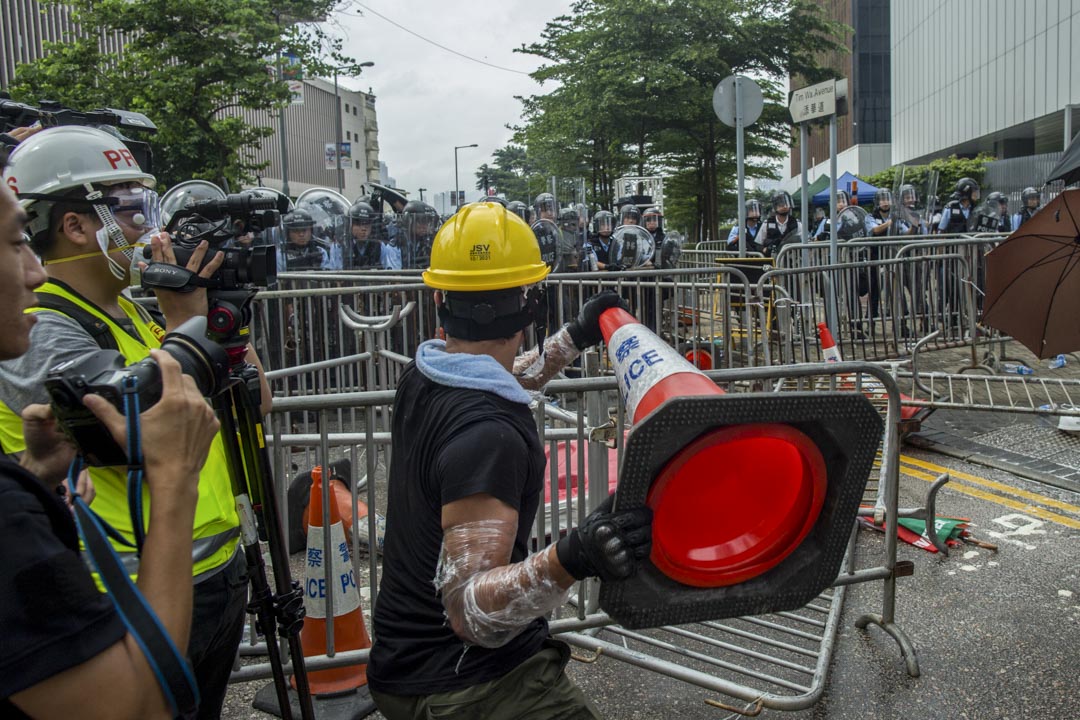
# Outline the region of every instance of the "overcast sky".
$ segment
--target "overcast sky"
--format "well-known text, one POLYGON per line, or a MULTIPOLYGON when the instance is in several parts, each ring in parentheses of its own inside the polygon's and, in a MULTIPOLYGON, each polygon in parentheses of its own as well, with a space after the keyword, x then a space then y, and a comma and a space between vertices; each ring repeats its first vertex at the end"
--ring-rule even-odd
MULTIPOLYGON (((490 160, 493 151, 509 142, 512 132, 504 126, 519 122, 521 104, 513 96, 547 93, 551 85, 540 86, 527 76, 485 66, 429 44, 355 4, 352 11, 338 12, 335 31, 345 37, 345 51, 359 62, 374 61, 358 80, 341 79, 343 86, 375 92, 379 127, 380 156, 401 188, 415 193, 420 186, 428 189, 424 197, 454 188, 454 146, 477 143, 479 147, 458 150, 461 189, 472 189, 477 167, 490 160)), ((418 34, 476 59, 527 73, 539 67, 539 58, 512 52, 514 48, 537 39, 548 21, 568 11, 572 0, 498 0, 481 3, 438 0, 363 0, 365 6, 418 34)))

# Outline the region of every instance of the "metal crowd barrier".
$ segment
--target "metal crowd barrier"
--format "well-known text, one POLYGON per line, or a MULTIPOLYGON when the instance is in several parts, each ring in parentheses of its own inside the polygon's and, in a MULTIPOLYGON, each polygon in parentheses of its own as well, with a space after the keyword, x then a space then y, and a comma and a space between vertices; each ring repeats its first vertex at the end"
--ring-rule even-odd
MULTIPOLYGON (((898 503, 900 398, 895 381, 887 369, 863 362, 782 367, 731 368, 711 372, 709 376, 732 393, 755 386, 799 390, 830 386, 861 393, 863 383, 874 383, 885 399, 882 409, 886 419, 878 476, 871 488, 866 512, 885 520, 885 541, 878 549, 862 548, 856 559, 854 527, 843 569, 831 589, 798 611, 633 632, 614 625, 598 607, 598 584, 592 580, 576 585, 569 606, 553 615, 550 629, 575 647, 593 652, 592 661, 604 656, 760 707, 794 710, 811 706, 823 693, 840 623, 840 612, 848 584, 873 581, 881 589, 880 612, 863 615, 854 622, 859 629, 876 624, 898 642, 910 675, 919 672, 914 646, 895 621, 896 579, 910 571, 896 560, 898 503)), ((533 527, 533 547, 543 547, 578 522, 609 492, 608 452, 621 453, 621 440, 627 428, 614 377, 602 376, 599 355, 587 352, 582 363, 586 377, 554 381, 536 401, 536 423, 550 455, 549 480, 552 489, 533 527), (559 468, 565 470, 566 497, 559 499, 559 468), (583 496, 571 476, 588 477, 583 496)), ((361 523, 354 501, 361 496, 372 511, 367 520, 370 538, 376 535, 374 511, 385 512, 385 470, 380 470, 378 455, 388 453, 391 440, 387 420, 392 412, 393 390, 386 388, 276 398, 269 428, 281 508, 287 509, 286 490, 294 466, 301 471, 315 463, 325 464, 347 452, 364 457, 364 468, 353 462, 353 474, 366 473, 366 486, 354 482, 353 527, 361 523), (316 414, 315 433, 296 432, 289 419, 310 413, 316 414)), ((369 318, 353 325, 360 334, 357 374, 370 377, 382 351, 379 344, 395 337, 389 318, 369 318)), ((352 565, 367 586, 362 602, 368 622, 378 593, 380 566, 377 555, 361 547, 358 534, 353 537, 352 565)), ((337 651, 330 618, 326 654, 307 661, 311 669, 365 663, 369 651, 337 651)), ((237 668, 231 680, 238 682, 271 677, 268 662, 237 668)), ((336 553, 328 553, 319 572, 333 576, 336 553)), ((323 502, 330 502, 326 483, 323 502)), ((717 707, 732 707, 715 700, 717 707)))

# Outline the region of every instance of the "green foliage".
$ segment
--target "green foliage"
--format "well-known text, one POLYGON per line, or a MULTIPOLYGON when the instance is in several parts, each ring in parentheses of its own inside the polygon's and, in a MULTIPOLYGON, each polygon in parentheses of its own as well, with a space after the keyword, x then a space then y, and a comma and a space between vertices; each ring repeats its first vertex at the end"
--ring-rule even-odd
POLYGON ((748 176, 776 177, 769 161, 781 156, 790 139, 785 82, 789 74, 815 80, 826 74, 815 62, 823 53, 836 50, 844 27, 826 20, 816 1, 807 0, 577 0, 570 14, 549 21, 540 40, 519 50, 545 60, 533 76, 538 82, 558 84, 553 92, 523 99, 524 124, 516 129, 515 141, 527 148, 529 159, 545 174, 586 178, 592 204, 605 207, 613 200, 613 180, 625 174, 665 176, 667 225, 709 240, 716 237, 719 218, 734 209, 735 132, 717 121, 710 101, 717 81, 735 72, 751 76, 760 84, 766 99, 765 112, 745 133, 748 176))
POLYGON ((19 67, 12 95, 29 103, 45 97, 79 109, 109 106, 144 112, 160 129, 151 139, 155 155, 154 173, 164 186, 192 178, 203 178, 235 187, 252 179, 261 167, 249 153, 273 130, 247 124, 239 115, 244 110, 278 112, 290 100, 287 85, 276 77, 275 58, 289 51, 301 57, 306 75, 327 74, 331 66, 352 62, 340 53, 340 41, 331 41, 317 25, 306 23, 326 16, 339 0, 141 0, 62 0, 62 4, 73 9, 74 18, 91 37, 51 44, 44 59, 19 67), (122 34, 127 40, 122 54, 100 52, 95 32, 101 35, 122 34))
POLYGON ((493 164, 483 164, 476 173, 476 189, 483 189, 483 177, 487 175, 490 185, 494 187, 509 200, 520 200, 529 204, 533 195, 539 193, 546 180, 522 147, 511 144, 497 150, 493 155, 493 164))
MULTIPOLYGON (((959 158, 955 155, 934 160, 926 165, 893 167, 867 178, 867 182, 877 187, 892 189, 896 186, 900 173, 903 172, 903 184, 913 184, 920 192, 925 193, 929 174, 935 170, 938 174, 937 195, 943 202, 953 190, 960 179, 970 177, 982 186, 985 175, 987 163, 995 160, 993 156, 983 153, 974 158, 959 158)), ((981 187, 983 197, 989 188, 981 187)))

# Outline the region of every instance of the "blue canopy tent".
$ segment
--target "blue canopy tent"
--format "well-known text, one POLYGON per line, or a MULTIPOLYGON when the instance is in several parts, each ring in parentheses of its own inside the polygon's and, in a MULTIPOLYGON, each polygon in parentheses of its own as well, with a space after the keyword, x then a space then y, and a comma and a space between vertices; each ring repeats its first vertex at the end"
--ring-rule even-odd
MULTIPOLYGON (((871 185, 865 181, 860 179, 849 172, 845 172, 840 177, 837 186, 838 189, 846 190, 850 192, 852 183, 857 183, 857 204, 862 205, 872 204, 878 188, 871 185)), ((829 189, 827 186, 825 189, 813 195, 811 203, 815 206, 827 206, 829 203, 829 189)))

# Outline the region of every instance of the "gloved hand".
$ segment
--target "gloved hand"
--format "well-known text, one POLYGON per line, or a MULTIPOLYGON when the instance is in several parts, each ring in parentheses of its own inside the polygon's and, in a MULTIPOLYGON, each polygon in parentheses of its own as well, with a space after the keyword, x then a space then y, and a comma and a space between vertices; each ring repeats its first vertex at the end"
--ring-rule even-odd
POLYGON ((591 513, 581 525, 569 531, 556 545, 556 552, 559 562, 568 573, 578 580, 596 576, 605 582, 628 578, 636 572, 638 561, 644 559, 650 553, 652 511, 648 506, 613 512, 613 494, 591 513))
POLYGON ((584 303, 577 318, 568 324, 567 330, 576 347, 580 350, 584 350, 597 344, 603 339, 599 324, 600 317, 603 312, 614 307, 619 307, 629 312, 629 308, 625 300, 614 291, 608 290, 595 295, 584 303))

